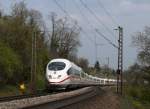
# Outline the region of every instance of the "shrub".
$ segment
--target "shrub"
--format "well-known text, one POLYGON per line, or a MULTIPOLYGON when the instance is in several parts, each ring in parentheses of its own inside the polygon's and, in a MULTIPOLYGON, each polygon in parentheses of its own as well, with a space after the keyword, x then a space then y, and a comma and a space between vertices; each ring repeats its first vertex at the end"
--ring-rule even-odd
POLYGON ((16 80, 15 81, 19 79, 17 74, 21 73, 21 66, 22 68, 21 64, 22 65, 18 55, 9 47, 4 44, 5 43, 0 42, 0 69, 1 83, 3 83, 3 84, 8 82, 11 81, 10 83, 11 83, 15 82, 12 80, 16 80), (18 79, 16 79, 17 77, 18 79))
POLYGON ((150 102, 150 89, 148 88, 142 88, 141 91, 140 99, 143 101, 145 101, 150 102))
POLYGON ((144 109, 141 103, 137 101, 133 100, 133 102, 132 103, 135 108, 136 109, 144 109))

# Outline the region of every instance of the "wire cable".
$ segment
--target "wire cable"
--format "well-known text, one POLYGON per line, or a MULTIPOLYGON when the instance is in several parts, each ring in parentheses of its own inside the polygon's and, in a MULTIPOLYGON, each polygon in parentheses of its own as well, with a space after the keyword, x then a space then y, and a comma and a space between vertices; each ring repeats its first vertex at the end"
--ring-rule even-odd
POLYGON ((105 38, 105 34, 104 36, 98 29, 95 29, 96 32, 106 40, 107 40, 109 44, 110 44, 114 47, 118 49, 118 45, 117 47, 114 43, 111 42, 113 41, 109 40, 106 36, 105 38))
POLYGON ((98 17, 97 16, 87 5, 82 1, 84 0, 80 0, 80 3, 93 15, 99 23, 103 25, 108 32, 112 35, 115 36, 113 32, 104 24, 102 20, 98 17))
MULTIPOLYGON (((109 40, 106 36, 105 38, 105 34, 104 36, 100 31, 97 30, 99 29, 94 30, 107 41, 109 42, 109 45, 110 43, 113 47, 118 48, 115 44, 110 41, 112 40, 109 40)), ((73 19, 65 9, 63 9, 63 7, 56 1, 58 0, 53 0, 56 5, 66 14, 69 18, 73 20, 73 19)), ((89 38, 88 39, 94 43, 95 43, 95 41, 91 39, 85 31, 82 30, 84 29, 80 30, 85 34, 87 34, 85 35, 89 38)), ((79 27, 79 26, 78 25, 78 27, 79 27)))
POLYGON ((107 12, 107 10, 100 0, 97 0, 97 2, 99 5, 99 7, 103 8, 103 9, 107 15, 108 16, 109 16, 112 21, 115 25, 119 25, 118 24, 116 21, 109 12, 108 10, 107 12))
MULTIPOLYGON (((95 30, 95 28, 93 26, 90 21, 87 18, 84 14, 76 2, 74 1, 75 5, 80 12, 80 13, 83 18, 83 19, 86 19, 89 25, 91 25, 91 27, 95 30)), ((108 43, 110 43, 112 45, 116 47, 116 45, 115 44, 113 44, 113 42, 111 42, 112 41, 107 38, 106 36, 99 31, 98 31, 98 28, 97 30, 96 33, 98 33, 98 36, 100 35, 101 37, 103 37, 106 41, 108 41, 108 43), (98 31, 98 32, 97 31, 98 31)), ((99 36, 98 38, 100 38, 99 36)), ((85 21, 85 20, 84 20, 85 21)), ((94 32, 95 33, 95 32, 94 32)))
MULTIPOLYGON (((71 19, 74 21, 74 20, 66 10, 56 1, 58 0, 53 0, 54 2, 61 10, 62 11, 71 19)), ((94 40, 90 39, 92 38, 90 37, 89 36, 82 28, 81 31, 82 32, 85 34, 86 34, 86 35, 90 42, 91 40, 94 44, 94 40)), ((79 28, 81 27, 77 25, 79 28)))

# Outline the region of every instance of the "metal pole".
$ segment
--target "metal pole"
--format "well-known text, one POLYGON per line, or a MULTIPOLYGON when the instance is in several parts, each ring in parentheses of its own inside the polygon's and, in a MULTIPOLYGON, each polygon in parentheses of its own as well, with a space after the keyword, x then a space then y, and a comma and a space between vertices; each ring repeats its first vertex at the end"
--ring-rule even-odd
POLYGON ((120 74, 121 78, 120 77, 121 81, 121 93, 122 95, 123 87, 123 28, 121 26, 120 30, 121 34, 120 32, 121 38, 121 43, 120 41, 121 45, 121 76, 120 74))
POLYGON ((30 91, 33 92, 33 76, 34 78, 33 73, 33 68, 34 54, 34 34, 33 32, 32 39, 32 43, 31 41, 32 45, 31 43, 32 47, 31 50, 32 48, 31 59, 31 76, 30 87, 30 91))
POLYGON ((97 56, 97 45, 96 38, 96 34, 95 37, 95 62, 98 61, 97 56))
POLYGON ((109 69, 109 57, 105 58, 107 59, 107 65, 109 69))
POLYGON ((34 93, 36 89, 36 61, 37 57, 36 50, 37 46, 36 45, 36 33, 34 30, 32 38, 32 54, 31 59, 32 57, 31 62, 31 80, 30 87, 31 93, 34 93))
POLYGON ((37 58, 37 54, 36 50, 37 48, 36 43, 37 33, 35 31, 35 36, 34 45, 35 49, 34 47, 34 92, 36 89, 36 66, 37 58))
POLYGON ((122 94, 122 92, 123 86, 122 88, 123 82, 122 78, 123 66, 123 28, 122 27, 118 27, 119 33, 118 47, 118 64, 117 77, 117 93, 121 92, 119 93, 122 94))

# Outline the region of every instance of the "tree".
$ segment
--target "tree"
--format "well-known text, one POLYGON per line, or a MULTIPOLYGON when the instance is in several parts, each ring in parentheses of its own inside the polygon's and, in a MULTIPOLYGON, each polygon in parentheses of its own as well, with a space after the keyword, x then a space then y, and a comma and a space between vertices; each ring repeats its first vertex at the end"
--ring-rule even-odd
POLYGON ((140 80, 145 80, 150 82, 150 27, 145 27, 144 31, 143 32, 139 32, 137 33, 133 36, 133 40, 134 46, 138 47, 139 51, 138 55, 138 59, 141 64, 141 72, 138 73, 136 77, 140 77, 140 80))
MULTIPOLYGON (((44 75, 45 69, 48 59, 48 55, 47 46, 45 42, 45 34, 41 33, 41 28, 42 18, 41 13, 35 10, 31 10, 27 9, 26 4, 23 2, 21 2, 16 4, 12 7, 12 11, 10 15, 3 15, 0 19, 0 41, 1 41, 9 48, 10 48, 13 53, 11 54, 15 53, 19 58, 19 60, 22 64, 15 69, 16 72, 20 72, 20 73, 21 75, 16 74, 18 73, 14 73, 14 77, 15 76, 19 78, 23 80, 21 81, 25 81, 29 82, 30 78, 31 64, 32 39, 34 35, 35 31, 36 33, 36 38, 37 50, 36 48, 37 54, 37 75, 44 75), (22 67, 22 68, 21 72, 18 67, 22 67)), ((9 69, 14 70, 14 66, 9 69)), ((6 74, 7 74, 7 72, 3 72, 6 74)), ((1 67, 0 65, 0 69, 2 69, 1 67)), ((13 79, 12 77, 10 80, 13 79)), ((6 63, 5 63, 6 65, 8 64, 6 63)), ((16 60, 17 61, 18 57, 16 60)))
POLYGON ((150 66, 150 27, 145 27, 144 31, 143 32, 139 32, 134 35, 133 38, 133 42, 134 46, 138 47, 139 51, 138 56, 139 61, 145 66, 146 64, 146 66, 150 66))
MULTIPOLYGON (((1 8, 0 7, 0 19, 2 16, 3 12, 1 8)), ((1 3, 0 6, 1 7, 1 3)))
POLYGON ((98 71, 100 71, 100 66, 99 61, 96 61, 94 68, 98 71))
POLYGON ((142 74, 143 76, 144 72, 143 74, 141 67, 138 63, 134 63, 133 65, 129 67, 125 74, 126 80, 127 78, 128 83, 137 85, 138 83, 138 85, 141 84, 141 80, 143 80, 142 74))
POLYGON ((55 14, 53 13, 51 17, 52 27, 51 44, 50 43, 51 52, 53 55, 53 57, 57 57, 68 58, 72 53, 76 53, 73 51, 76 51, 78 46, 80 45, 80 43, 78 38, 80 31, 80 27, 79 29, 76 22, 74 23, 69 23, 69 20, 65 17, 66 18, 57 19, 55 14))
POLYGON ((14 83, 14 84, 18 82, 18 81, 23 78, 17 78, 22 76, 19 75, 21 75, 22 69, 22 64, 20 60, 20 57, 9 47, 4 44, 5 43, 0 42, 0 52, 1 50, 0 55, 0 72, 1 80, 0 82, 4 84, 5 83, 12 83, 10 84, 14 83))
POLYGON ((83 58, 79 58, 78 61, 77 65, 78 64, 85 72, 88 72, 88 67, 89 63, 87 59, 83 58))

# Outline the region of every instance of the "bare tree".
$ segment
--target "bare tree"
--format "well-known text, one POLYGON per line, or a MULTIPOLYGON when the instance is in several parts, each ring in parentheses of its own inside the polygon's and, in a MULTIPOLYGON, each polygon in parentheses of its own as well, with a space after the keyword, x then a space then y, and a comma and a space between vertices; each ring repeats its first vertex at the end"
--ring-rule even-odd
POLYGON ((88 70, 88 68, 89 64, 88 59, 84 58, 79 58, 78 60, 78 64, 82 69, 83 67, 83 69, 86 73, 88 70))
POLYGON ((27 19, 29 12, 28 14, 28 10, 25 3, 24 2, 24 1, 17 3, 14 5, 13 5, 11 14, 14 18, 18 19, 18 23, 26 22, 24 21, 27 19))
POLYGON ((0 3, 0 19, 1 18, 3 13, 3 9, 1 7, 2 7, 0 3))
POLYGON ((148 65, 149 67, 150 63, 150 27, 145 27, 144 31, 143 32, 139 32, 135 34, 132 38, 133 38, 133 42, 134 46, 138 47, 139 50, 138 57, 139 60, 142 64, 147 66, 148 65))
POLYGON ((80 28, 78 27, 76 22, 74 23, 70 23, 68 19, 65 17, 66 18, 57 19, 55 14, 52 14, 51 18, 52 24, 52 29, 51 42, 50 47, 51 45, 51 54, 52 52, 54 57, 59 57, 68 58, 69 55, 73 53, 73 52, 77 50, 77 48, 80 44, 79 40, 78 37, 79 39, 80 28))

